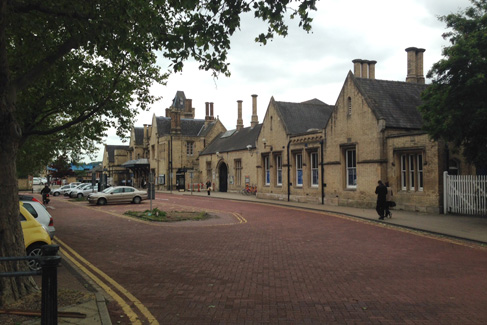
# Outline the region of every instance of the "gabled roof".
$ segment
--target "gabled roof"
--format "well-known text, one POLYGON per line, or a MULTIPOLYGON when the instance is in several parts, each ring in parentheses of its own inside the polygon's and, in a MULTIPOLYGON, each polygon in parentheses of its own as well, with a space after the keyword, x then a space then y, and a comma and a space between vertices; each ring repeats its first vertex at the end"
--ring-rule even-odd
POLYGON ((349 72, 355 84, 363 96, 375 115, 377 119, 385 119, 387 128, 421 129, 423 124, 422 118, 418 108, 421 103, 421 94, 427 87, 427 85, 413 83, 362 78, 358 78, 349 72))
POLYGON ((256 146, 256 142, 263 124, 259 124, 253 127, 242 128, 241 130, 231 130, 223 132, 212 141, 199 155, 206 155, 213 154, 217 152, 230 152, 234 151, 247 150, 249 145, 253 148, 257 147, 256 146))
MULTIPOLYGON (((211 129, 217 122, 212 122, 205 126, 205 120, 201 119, 187 119, 181 118, 181 134, 185 136, 205 136, 211 129)), ((167 117, 156 117, 157 131, 159 137, 166 135, 171 133, 171 118, 167 117)))
POLYGON ((114 154, 115 150, 129 150, 129 146, 127 145, 105 145, 105 150, 108 154, 108 161, 110 162, 114 162, 114 154))
POLYGON ((134 127, 134 134, 135 138, 134 140, 134 144, 140 146, 138 145, 143 145, 144 135, 144 128, 142 127, 134 127))
POLYGON ((275 101, 271 99, 282 121, 287 134, 289 135, 293 135, 306 133, 309 129, 324 129, 335 107, 325 103, 317 99, 313 99, 305 102, 299 103, 285 102, 275 101))
POLYGON ((179 109, 184 109, 185 105, 186 98, 184 92, 182 91, 177 91, 177 92, 172 102, 172 103, 171 107, 179 109))

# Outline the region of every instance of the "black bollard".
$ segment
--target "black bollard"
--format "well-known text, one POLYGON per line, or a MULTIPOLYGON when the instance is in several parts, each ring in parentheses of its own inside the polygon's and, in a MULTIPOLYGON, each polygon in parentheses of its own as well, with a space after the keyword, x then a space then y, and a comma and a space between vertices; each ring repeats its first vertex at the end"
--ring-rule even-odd
POLYGON ((42 255, 40 262, 42 273, 42 289, 41 312, 41 325, 58 325, 57 286, 57 268, 60 262, 61 258, 57 253, 59 249, 59 245, 46 245, 42 247, 42 255))

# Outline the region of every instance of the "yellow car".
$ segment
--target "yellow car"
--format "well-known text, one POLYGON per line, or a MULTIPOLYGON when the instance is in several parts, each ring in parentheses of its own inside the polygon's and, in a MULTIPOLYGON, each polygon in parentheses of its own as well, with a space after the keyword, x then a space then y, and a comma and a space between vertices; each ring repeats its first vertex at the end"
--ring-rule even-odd
MULTIPOLYGON (((45 228, 25 209, 22 202, 19 202, 20 206, 20 218, 24 239, 26 250, 28 256, 38 256, 42 255, 41 247, 45 245, 51 245, 51 239, 45 228)), ((41 268, 38 262, 34 260, 30 260, 28 263, 30 269, 35 270, 41 268)))

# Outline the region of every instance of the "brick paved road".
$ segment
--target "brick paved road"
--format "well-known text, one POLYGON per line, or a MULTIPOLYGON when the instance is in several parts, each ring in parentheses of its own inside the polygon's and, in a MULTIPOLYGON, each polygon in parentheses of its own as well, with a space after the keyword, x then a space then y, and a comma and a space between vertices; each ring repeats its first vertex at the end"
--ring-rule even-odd
POLYGON ((87 209, 87 205, 67 203, 63 198, 55 199, 53 213, 58 237, 136 296, 150 311, 161 324, 442 324, 487 324, 487 249, 462 245, 446 240, 435 239, 373 223, 296 209, 202 197, 173 196, 159 193, 153 205, 168 210, 199 209, 216 211, 221 217, 210 222, 181 223, 161 226, 137 222, 117 215, 126 210, 147 209, 150 204, 106 206, 87 209))

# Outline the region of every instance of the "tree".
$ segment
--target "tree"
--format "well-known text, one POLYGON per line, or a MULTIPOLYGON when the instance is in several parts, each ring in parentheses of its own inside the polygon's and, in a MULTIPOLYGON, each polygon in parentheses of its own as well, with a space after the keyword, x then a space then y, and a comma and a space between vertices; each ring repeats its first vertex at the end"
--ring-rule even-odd
MULTIPOLYGON (((192 58, 198 61, 201 69, 229 76, 227 54, 230 47, 230 37, 240 26, 240 14, 253 11, 255 17, 268 23, 268 30, 255 39, 264 44, 275 35, 287 36, 287 27, 284 21, 286 14, 299 19, 299 25, 309 32, 312 19, 307 14, 314 9, 316 0, 300 0, 291 8, 291 0, 160 0, 144 1, 122 0, 107 1, 97 0, 76 1, 66 0, 0 0, 0 165, 0 177, 4 186, 0 188, 0 256, 19 256, 25 253, 20 225, 18 220, 19 210, 17 199, 16 160, 25 154, 18 151, 32 141, 29 148, 35 148, 34 142, 43 143, 42 137, 55 136, 59 139, 69 139, 61 149, 79 152, 88 142, 102 139, 108 128, 115 126, 119 135, 128 130, 137 112, 146 108, 157 99, 150 94, 149 88, 155 82, 164 83, 170 71, 181 71, 186 60, 192 58), (163 71, 155 64, 158 53, 171 62, 170 70, 163 71)), ((0 305, 19 298, 33 290, 32 280, 19 278, 0 278, 0 305)), ((23 263, 1 263, 0 272, 22 270, 23 263)))
POLYGON ((423 103, 419 109, 422 114, 425 128, 434 140, 442 139, 452 143, 458 148, 462 148, 467 161, 474 164, 478 167, 486 165, 487 157, 487 50, 487 0, 471 0, 473 5, 460 13, 439 17, 452 30, 443 34, 443 38, 448 39, 451 45, 444 48, 442 52, 444 58, 434 64, 426 76, 434 78, 431 84, 422 95, 423 103))

